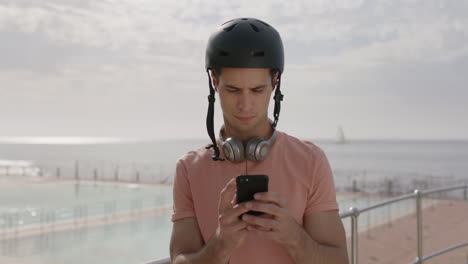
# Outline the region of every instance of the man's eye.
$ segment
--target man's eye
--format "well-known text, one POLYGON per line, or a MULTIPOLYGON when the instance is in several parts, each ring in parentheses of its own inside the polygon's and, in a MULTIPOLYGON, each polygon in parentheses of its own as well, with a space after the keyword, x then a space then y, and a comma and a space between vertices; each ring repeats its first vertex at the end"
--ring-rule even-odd
POLYGON ((253 89, 253 91, 259 93, 257 92, 261 92, 264 90, 262 89, 253 89))
POLYGON ((228 89, 229 92, 236 92, 239 90, 237 89, 228 89))

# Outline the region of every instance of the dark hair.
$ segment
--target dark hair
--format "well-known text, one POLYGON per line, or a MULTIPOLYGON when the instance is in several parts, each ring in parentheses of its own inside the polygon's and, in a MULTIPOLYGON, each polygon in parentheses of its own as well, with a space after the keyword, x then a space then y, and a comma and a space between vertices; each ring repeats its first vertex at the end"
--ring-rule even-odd
MULTIPOLYGON (((221 69, 223 68, 215 68, 213 69, 212 70, 217 84, 218 82, 219 84, 219 77, 221 74, 221 69)), ((279 72, 279 70, 275 69, 270 69, 270 75, 273 88, 274 88, 275 85, 274 80, 275 74, 279 72)))

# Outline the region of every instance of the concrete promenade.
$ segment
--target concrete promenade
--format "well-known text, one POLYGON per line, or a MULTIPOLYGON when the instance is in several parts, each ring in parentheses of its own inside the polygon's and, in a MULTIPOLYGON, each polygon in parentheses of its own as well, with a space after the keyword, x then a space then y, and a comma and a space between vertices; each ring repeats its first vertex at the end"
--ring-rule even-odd
MULTIPOLYGON (((415 259, 417 252, 416 213, 413 213, 394 220, 387 224, 380 225, 359 233, 359 264, 371 263, 400 264, 412 263, 415 259)), ((423 255, 425 256, 457 244, 468 242, 468 201, 458 200, 445 200, 428 207, 423 210, 423 255)), ((423 263, 427 264, 468 264, 468 247, 463 247, 436 257, 435 257, 423 263)), ((348 251, 351 258, 351 241, 348 237, 348 251)), ((362 215, 359 217, 366 217, 362 215)))

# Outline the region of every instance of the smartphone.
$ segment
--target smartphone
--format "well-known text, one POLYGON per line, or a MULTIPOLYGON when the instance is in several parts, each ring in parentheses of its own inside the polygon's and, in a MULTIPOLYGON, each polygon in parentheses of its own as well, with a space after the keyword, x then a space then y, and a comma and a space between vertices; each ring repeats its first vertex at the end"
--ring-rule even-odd
MULTIPOLYGON (((237 203, 240 203, 252 200, 254 200, 254 194, 258 192, 268 192, 268 187, 269 179, 267 175, 241 175, 236 177, 237 189, 236 193, 237 199, 237 203)), ((248 211, 247 214, 256 215, 260 215, 264 212, 253 211, 248 211)), ((241 214, 240 218, 243 216, 241 214)))

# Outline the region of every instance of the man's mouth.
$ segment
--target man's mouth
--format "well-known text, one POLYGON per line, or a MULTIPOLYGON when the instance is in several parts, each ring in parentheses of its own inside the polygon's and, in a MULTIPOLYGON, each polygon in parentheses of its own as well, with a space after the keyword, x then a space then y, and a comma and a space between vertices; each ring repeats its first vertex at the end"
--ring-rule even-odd
POLYGON ((243 117, 235 116, 237 119, 243 122, 246 122, 251 120, 255 117, 253 116, 247 117, 243 117))

